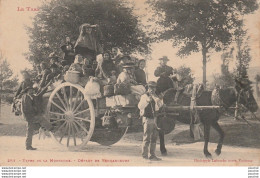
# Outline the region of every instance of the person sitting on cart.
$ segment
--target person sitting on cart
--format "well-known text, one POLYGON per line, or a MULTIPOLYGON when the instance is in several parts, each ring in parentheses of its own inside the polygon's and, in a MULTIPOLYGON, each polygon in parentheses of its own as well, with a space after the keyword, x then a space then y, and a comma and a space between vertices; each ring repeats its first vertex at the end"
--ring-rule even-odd
POLYGON ((106 84, 110 83, 111 79, 112 73, 114 73, 115 70, 116 72, 116 67, 112 60, 111 61, 110 53, 108 52, 104 52, 102 56, 102 59, 98 60, 98 64, 95 72, 95 76, 99 78, 100 79, 102 84, 106 85, 106 84))
POLYGON ((111 61, 111 56, 109 51, 107 51, 103 53, 103 57, 102 70, 103 71, 105 76, 110 77, 111 77, 112 73, 112 71, 116 71, 116 67, 112 60, 111 61))
POLYGON ((50 67, 51 73, 48 75, 47 80, 47 81, 51 81, 54 82, 58 80, 59 80, 59 79, 61 76, 61 71, 60 71, 58 66, 56 64, 52 64, 50 67))
POLYGON ((42 72, 41 75, 41 79, 39 83, 39 90, 44 87, 46 86, 49 81, 47 80, 49 75, 51 74, 51 70, 50 70, 45 62, 43 62, 40 64, 42 72))
POLYGON ((123 83, 134 85, 137 85, 136 79, 133 73, 132 72, 133 67, 134 69, 134 64, 132 63, 127 63, 121 67, 123 67, 123 70, 119 75, 117 79, 117 82, 118 84, 123 83))
POLYGON ((66 37, 66 40, 65 45, 64 43, 61 47, 61 51, 62 50, 64 54, 63 57, 63 63, 64 67, 66 65, 71 65, 74 61, 75 55, 74 50, 74 46, 71 42, 70 37, 66 37))
POLYGON ((118 47, 113 47, 112 50, 112 57, 111 58, 115 65, 117 66, 120 62, 120 58, 124 56, 123 55, 120 51, 118 47))
POLYGON ((123 69, 124 67, 123 72, 120 73, 117 79, 117 84, 124 83, 124 84, 128 84, 130 87, 131 93, 134 94, 139 95, 139 98, 144 92, 145 94, 145 87, 143 85, 139 85, 136 81, 136 79, 133 71, 134 67, 135 67, 133 63, 129 63, 125 65, 124 64, 123 69))
POLYGON ((79 54, 75 56, 75 58, 74 63, 71 64, 69 68, 69 71, 76 71, 80 73, 80 76, 83 76, 83 72, 82 68, 83 64, 82 65, 83 61, 83 57, 79 54))
POLYGON ((82 67, 83 75, 88 78, 91 76, 95 76, 95 72, 92 67, 91 62, 91 60, 87 58, 84 58, 82 67))
POLYGON ((164 56, 161 58, 159 58, 160 64, 160 66, 155 69, 154 75, 160 78, 157 81, 157 86, 156 93, 159 95, 165 91, 170 88, 173 88, 173 82, 170 77, 172 74, 173 76, 173 68, 167 65, 168 60, 169 61, 168 57, 164 56))
POLYGON ((140 116, 142 117, 143 129, 143 136, 142 153, 142 157, 145 159, 149 159, 153 161, 160 161, 161 159, 156 156, 155 153, 156 147, 156 143, 158 135, 157 125, 156 120, 157 114, 162 104, 161 100, 159 99, 155 92, 156 88, 156 82, 152 81, 148 82, 148 91, 144 94, 142 95, 140 100, 138 104, 138 108, 140 109, 140 116), (148 150, 149 148, 150 155, 148 158, 148 150))
POLYGON ((124 67, 122 67, 128 63, 130 63, 131 59, 131 57, 127 55, 126 55, 120 58, 119 59, 120 62, 119 63, 116 67, 117 67, 117 71, 119 75, 122 71, 123 72, 124 67))
POLYGON ((136 82, 139 84, 146 85, 146 75, 144 70, 146 63, 144 59, 142 59, 138 61, 138 69, 135 70, 135 74, 136 82))
POLYGON ((33 148, 32 145, 32 139, 34 131, 34 130, 39 129, 38 125, 39 125, 47 130, 51 130, 52 128, 51 124, 46 120, 41 112, 41 106, 42 96, 46 89, 42 90, 42 92, 36 95, 34 93, 34 88, 30 87, 29 87, 24 90, 25 94, 22 97, 22 101, 21 108, 22 114, 24 118, 27 122, 26 141, 25 143, 26 147, 26 150, 36 150, 36 148, 33 148))

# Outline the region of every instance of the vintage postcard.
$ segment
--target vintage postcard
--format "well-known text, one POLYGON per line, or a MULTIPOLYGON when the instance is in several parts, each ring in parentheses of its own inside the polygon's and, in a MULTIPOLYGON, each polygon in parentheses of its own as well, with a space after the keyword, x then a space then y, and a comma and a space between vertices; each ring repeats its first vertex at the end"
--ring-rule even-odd
POLYGON ((260 13, 259 0, 85 0, 0 0, 0 160, 0 166, 260 166, 260 114, 259 110, 260 98, 260 13))

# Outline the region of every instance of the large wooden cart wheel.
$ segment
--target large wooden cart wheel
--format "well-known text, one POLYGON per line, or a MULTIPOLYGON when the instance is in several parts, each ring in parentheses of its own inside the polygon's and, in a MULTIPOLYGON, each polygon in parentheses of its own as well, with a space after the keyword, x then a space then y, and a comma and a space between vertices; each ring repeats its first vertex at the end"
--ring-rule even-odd
POLYGON ((127 133, 128 127, 123 127, 125 128, 109 129, 95 129, 95 133, 92 140, 100 144, 101 145, 105 146, 109 146, 114 144, 120 141, 124 136, 127 133))
POLYGON ((47 106, 47 116, 53 127, 51 135, 55 141, 62 145, 72 148, 79 148, 87 144, 91 137, 93 133, 95 125, 95 113, 92 101, 88 96, 84 96, 84 89, 79 85, 68 83, 66 82, 57 87, 52 93, 49 98, 47 106))
POLYGON ((120 127, 111 129, 105 128, 101 126, 100 128, 100 126, 102 122, 101 119, 101 118, 105 115, 101 114, 100 115, 96 117, 96 126, 93 134, 91 140, 92 141, 99 143, 101 145, 105 146, 109 146, 114 144, 120 141, 124 136, 127 133, 128 127, 120 127), (98 122, 100 122, 99 126, 97 126, 98 124, 98 122))

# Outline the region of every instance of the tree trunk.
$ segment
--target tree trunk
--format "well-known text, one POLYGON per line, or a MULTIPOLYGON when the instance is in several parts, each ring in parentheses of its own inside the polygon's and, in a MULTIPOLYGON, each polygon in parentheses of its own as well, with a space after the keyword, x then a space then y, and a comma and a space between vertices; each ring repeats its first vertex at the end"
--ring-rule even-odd
POLYGON ((205 90, 206 88, 206 83, 207 85, 206 76, 206 66, 207 60, 206 59, 206 55, 207 51, 206 53, 207 49, 206 51, 205 47, 202 48, 203 63, 203 83, 205 90))

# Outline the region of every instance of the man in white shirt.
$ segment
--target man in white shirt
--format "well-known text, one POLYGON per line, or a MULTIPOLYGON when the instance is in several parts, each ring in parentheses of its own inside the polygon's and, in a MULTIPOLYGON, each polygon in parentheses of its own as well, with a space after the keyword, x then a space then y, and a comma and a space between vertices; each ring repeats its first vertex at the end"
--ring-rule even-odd
POLYGON ((142 120, 144 131, 143 137, 142 152, 142 157, 145 159, 149 159, 153 161, 160 161, 161 159, 157 157, 156 157, 155 153, 156 147, 156 142, 158 134, 157 128, 157 124, 155 123, 156 119, 155 120, 156 115, 163 103, 162 102, 155 93, 156 87, 156 82, 150 81, 152 82, 148 82, 148 91, 144 94, 141 97, 138 107, 140 110, 140 115, 142 116, 142 120), (150 151, 150 155, 148 158, 148 147, 150 151))

